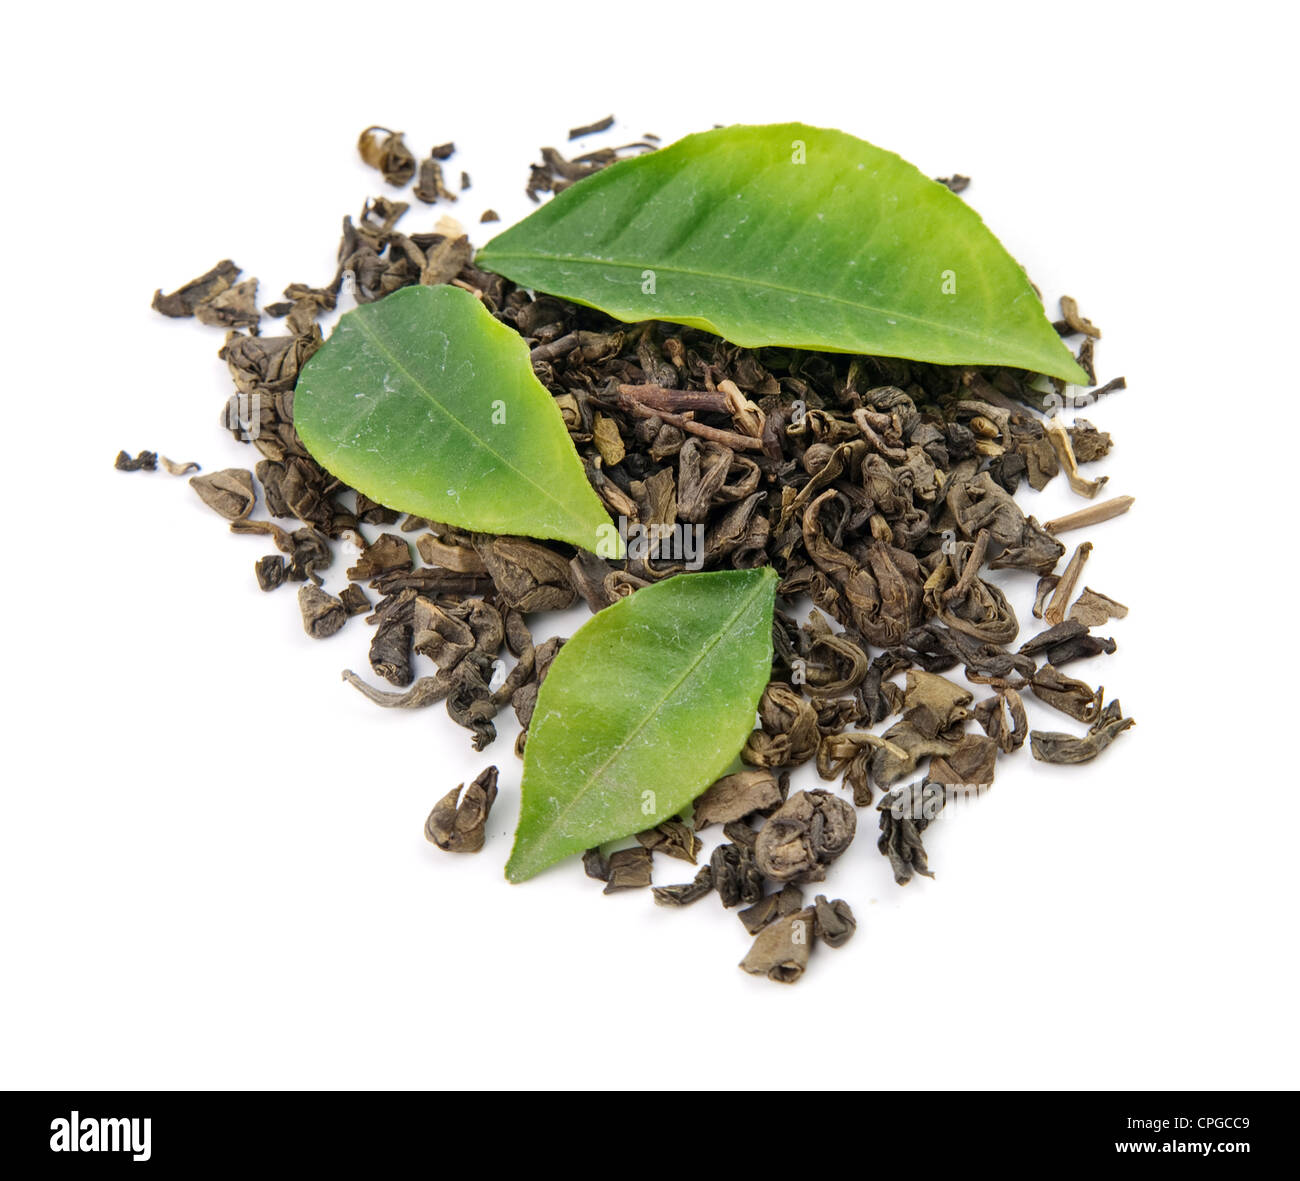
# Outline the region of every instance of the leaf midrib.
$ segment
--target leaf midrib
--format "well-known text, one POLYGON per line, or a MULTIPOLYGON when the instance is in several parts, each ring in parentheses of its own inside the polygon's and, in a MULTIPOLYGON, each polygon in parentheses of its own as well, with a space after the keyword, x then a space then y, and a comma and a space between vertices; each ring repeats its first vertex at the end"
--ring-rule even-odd
POLYGON ((547 489, 518 468, 506 457, 489 444, 436 397, 433 392, 408 368, 399 355, 386 345, 383 339, 370 325, 365 316, 358 316, 355 321, 366 338, 379 348, 383 355, 399 369, 430 404, 440 411, 466 434, 492 456, 513 472, 526 484, 536 489, 560 511, 561 519, 577 525, 585 524, 547 489))
MULTIPOLYGON (((826 303, 839 304, 856 311, 868 311, 883 316, 897 316, 922 326, 976 341, 983 344, 997 346, 998 338, 990 336, 982 336, 967 329, 905 312, 850 300, 839 296, 822 294, 758 279, 744 278, 725 273, 700 271, 675 265, 661 265, 653 266, 654 271, 766 289, 774 292, 795 295, 826 303)), ((501 250, 495 257, 537 262, 562 262, 591 267, 610 266, 628 269, 645 268, 648 264, 643 261, 627 262, 611 259, 600 259, 562 254, 527 253, 501 250)), ((495 259, 492 252, 483 251, 488 255, 483 261, 485 267, 490 267, 495 259)))
POLYGON ((593 785, 626 750, 634 739, 643 731, 658 714, 666 702, 697 669, 728 635, 736 620, 748 610, 770 580, 764 577, 738 607, 696 658, 690 662, 676 681, 671 684, 645 716, 614 749, 606 760, 591 773, 577 792, 548 825, 541 829, 538 840, 550 834, 586 796, 591 790, 593 785))

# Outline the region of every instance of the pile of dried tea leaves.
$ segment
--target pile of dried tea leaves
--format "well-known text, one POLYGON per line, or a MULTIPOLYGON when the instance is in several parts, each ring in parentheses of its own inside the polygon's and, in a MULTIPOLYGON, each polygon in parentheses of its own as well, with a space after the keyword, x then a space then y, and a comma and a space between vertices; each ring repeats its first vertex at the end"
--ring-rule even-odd
MULTIPOLYGON (((346 670, 343 678, 383 708, 423 709, 440 702, 481 751, 496 739, 495 716, 512 707, 521 727, 515 753, 521 755, 540 686, 563 639, 534 640, 529 615, 584 602, 592 612, 683 570, 774 567, 780 576, 771 679, 741 758, 749 769, 718 779, 683 816, 636 835, 633 847, 587 853, 583 868, 609 892, 650 887, 656 904, 681 908, 715 892, 755 939, 741 967, 784 983, 799 979, 815 941, 839 948, 856 928, 847 902, 803 895, 851 845, 861 807, 879 811, 879 847, 899 884, 930 873, 922 834, 954 794, 988 790, 998 759, 1029 743, 1033 758, 1062 765, 1092 760, 1133 723, 1088 675, 1089 661, 1116 648, 1113 639, 1093 633, 1128 609, 1081 582, 1091 544, 1067 552, 1058 535, 1125 512, 1132 498, 1116 498, 1042 525, 1015 499, 1023 484, 1038 491, 1063 472, 1080 495, 1094 498, 1105 480, 1087 480, 1081 468, 1109 453, 1111 437, 1080 418, 1071 427, 1039 413, 1046 399, 1062 406, 1064 385, 1012 368, 932 365, 903 359, 736 346, 700 330, 657 322, 625 323, 478 270, 468 238, 452 220, 409 235, 398 228, 409 205, 380 196, 345 221, 334 275, 322 286, 291 283, 280 302, 257 308, 257 285, 228 260, 153 304, 158 311, 228 329, 220 355, 236 384, 222 423, 260 454, 253 467, 193 476, 190 486, 235 532, 264 534, 273 548, 253 571, 266 592, 296 581, 303 625, 309 636, 331 637, 359 614, 370 624, 370 680, 346 670), (323 340, 318 321, 345 287, 363 305, 413 284, 461 286, 528 343, 534 372, 555 400, 593 489, 629 538, 626 558, 613 560, 557 543, 469 532, 396 512, 341 484, 308 455, 293 426, 294 381, 323 340), (1046 626, 1027 640, 994 572, 1028 569, 1039 577, 1034 616, 1046 626), (724 836, 689 882, 651 886, 656 856, 697 865, 711 824, 724 836), (1025 693, 1074 721, 1083 731, 1029 731, 1025 693), (661 557, 649 539, 678 525, 699 540, 699 554, 661 557), (790 791, 791 770, 806 764, 845 791, 790 791), (355 555, 339 595, 323 587, 340 542, 355 555), (263 335, 264 319, 283 321, 283 328, 263 335), (253 519, 259 499, 270 519, 253 519)), ((478 852, 497 789, 497 766, 441 799, 427 820, 428 840, 449 852, 478 852)), ((453 145, 438 146, 419 164, 396 133, 367 128, 359 150, 394 185, 417 179, 417 199, 451 199, 440 170, 453 145)), ((564 186, 618 158, 621 148, 567 160, 546 148, 529 184, 530 195, 564 186)), ((1057 332, 1082 339, 1077 359, 1091 375, 1098 330, 1064 297, 1057 332)), ((118 468, 153 470, 154 455, 118 456, 118 468)), ((1121 377, 1091 396, 1124 388, 1121 377)))

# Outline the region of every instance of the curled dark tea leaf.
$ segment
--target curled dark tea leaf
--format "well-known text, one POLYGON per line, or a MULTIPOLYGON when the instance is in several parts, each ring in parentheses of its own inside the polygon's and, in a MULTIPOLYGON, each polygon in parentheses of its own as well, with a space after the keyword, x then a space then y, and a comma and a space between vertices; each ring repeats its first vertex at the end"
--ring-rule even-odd
POLYGON ((747 904, 756 903, 763 895, 763 876, 755 863, 753 850, 744 844, 733 842, 717 846, 710 857, 713 882, 724 907, 730 908, 742 902, 747 904))
POLYGON ((368 613, 371 607, 370 601, 363 590, 354 583, 349 583, 339 594, 340 601, 344 604, 349 616, 368 613))
POLYGON ((229 520, 239 520, 248 516, 254 507, 256 499, 252 472, 246 469, 230 468, 206 475, 192 476, 188 484, 210 508, 229 520))
POLYGON ((616 851, 608 857, 608 879, 603 893, 608 894, 630 889, 644 888, 651 885, 652 863, 652 854, 648 848, 634 848, 616 851))
POLYGON ((255 563, 255 574, 259 587, 264 591, 274 590, 284 583, 287 573, 287 569, 283 556, 276 554, 264 556, 255 563))
POLYGON ((815 935, 829 947, 836 948, 842 947, 855 933, 857 924, 851 908, 847 902, 841 899, 830 901, 823 895, 817 895, 814 904, 814 923, 815 935))
POLYGON ((355 565, 347 570, 347 577, 351 580, 362 581, 377 578, 387 573, 412 569, 412 559, 408 541, 397 534, 384 533, 366 548, 358 558, 355 565))
POLYGON ((785 884, 781 890, 765 896, 753 905, 736 912, 738 917, 750 935, 755 935, 761 930, 778 919, 787 917, 803 908, 803 893, 797 884, 791 882, 785 884))
POLYGON ((326 638, 338 632, 349 617, 347 610, 338 598, 328 594, 312 583, 308 583, 300 588, 298 598, 304 629, 311 638, 326 638))
POLYGON ((999 689, 997 694, 979 703, 973 712, 977 722, 1005 754, 1021 748, 1028 735, 1028 721, 1022 698, 1014 688, 999 689))
POLYGON ((773 922, 763 928, 755 938, 750 950, 739 966, 750 974, 765 976, 776 982, 793 984, 802 976, 807 966, 815 921, 814 908, 807 908, 773 922))
POLYGON ((797 694, 787 685, 780 682, 771 682, 764 691, 758 709, 761 728, 752 733, 741 753, 742 760, 750 765, 764 767, 799 765, 816 756, 819 740, 817 712, 808 701, 797 694))
POLYGON ((660 853, 695 864, 697 855, 703 844, 692 830, 679 819, 670 819, 653 828, 635 834, 636 839, 647 851, 660 853))
POLYGON ((404 186, 415 175, 416 165, 415 158, 405 144, 402 132, 394 132, 384 127, 370 126, 362 132, 358 140, 358 150, 364 162, 380 171, 388 183, 397 187, 404 186))
POLYGON ((1089 628, 1102 625, 1113 618, 1125 618, 1128 613, 1128 608, 1122 604, 1085 586, 1083 592, 1070 608, 1067 619, 1081 623, 1089 628))
POLYGON ((1030 735, 1031 750, 1035 758, 1048 763, 1075 764, 1091 761, 1106 748, 1123 732, 1135 724, 1134 719, 1123 717, 1118 698, 1107 705, 1085 736, 1081 737, 1059 732, 1032 731, 1030 735))
POLYGON ((693 823, 697 832, 713 823, 728 823, 777 806, 783 801, 776 779, 768 770, 756 770, 731 774, 719 779, 693 803, 693 823))
POLYGON ((582 863, 586 876, 599 881, 608 882, 610 874, 609 862, 603 855, 599 847, 595 847, 585 851, 582 856, 582 863))
POLYGON ((375 704, 385 708, 397 708, 410 709, 423 708, 444 700, 452 687, 452 676, 441 672, 436 676, 419 678, 405 693, 393 693, 374 688, 350 670, 344 670, 341 677, 375 704))
POLYGON ((571 129, 568 134, 568 139, 572 140, 605 131, 613 125, 614 118, 612 114, 589 124, 581 125, 571 129))
POLYGON ((485 826, 492 806, 497 796, 498 768, 490 765, 466 789, 462 783, 451 791, 436 804, 426 821, 425 838, 445 852, 472 853, 480 851, 485 841, 485 826))
POLYGON ((123 450, 118 453, 114 463, 115 469, 120 471, 131 472, 142 470, 147 471, 155 471, 158 459, 157 453, 146 450, 140 452, 137 456, 133 457, 127 452, 123 450))
POLYGON ((240 272, 240 268, 228 259, 220 262, 208 271, 166 296, 159 289, 153 297, 152 308, 164 315, 176 318, 193 316, 196 308, 203 302, 220 294, 232 285, 240 272))
POLYGON ((1085 682, 1064 676, 1050 664, 1046 664, 1030 679, 1030 688, 1036 697, 1079 721, 1090 724, 1096 720, 1102 709, 1103 691, 1101 687, 1094 689, 1085 682))
POLYGON ((656 905, 671 907, 680 907, 688 905, 703 897, 713 889, 712 866, 707 864, 700 868, 692 882, 668 886, 651 888, 656 905))
POLYGON ((881 833, 877 843, 878 850, 889 859, 897 884, 906 885, 916 872, 932 878, 921 835, 947 802, 943 785, 918 782, 888 794, 879 803, 881 833))
POLYGON ((828 792, 816 790, 794 794, 767 822, 759 832, 755 848, 755 861, 764 877, 777 882, 823 880, 827 866, 842 854, 852 840, 856 827, 856 816, 851 805, 828 792))

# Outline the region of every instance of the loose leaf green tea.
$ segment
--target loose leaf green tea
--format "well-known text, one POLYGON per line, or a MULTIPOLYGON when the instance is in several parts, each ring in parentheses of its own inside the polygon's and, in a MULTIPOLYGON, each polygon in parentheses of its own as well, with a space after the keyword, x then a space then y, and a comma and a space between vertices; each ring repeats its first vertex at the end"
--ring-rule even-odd
POLYGON ((331 473, 382 505, 469 529, 566 541, 590 551, 614 529, 584 473, 555 402, 532 373, 527 348, 520 336, 493 318, 476 298, 460 288, 413 286, 344 314, 332 335, 304 367, 294 396, 294 426, 310 454, 331 473))
POLYGON ((772 625, 776 572, 766 569, 681 575, 642 589, 600 612, 575 633, 556 657, 540 689, 525 749, 520 820, 506 874, 512 882, 525 880, 561 858, 652 827, 678 813, 726 770, 753 727, 756 705, 768 680, 772 657, 772 625))
POLYGON ((617 163, 577 183, 480 250, 476 263, 526 286, 596 307, 624 321, 666 320, 714 332, 743 347, 791 346, 956 364, 1003 364, 1082 383, 1088 379, 1053 328, 1027 276, 969 205, 898 156, 842 132, 793 123, 763 126, 737 126, 691 135, 664 149, 617 163))
MULTIPOLYGON (((379 707, 417 709, 437 704, 485 750, 508 706, 520 726, 512 751, 526 760, 521 823, 508 873, 516 881, 585 846, 583 869, 609 892, 638 891, 676 909, 713 895, 755 939, 743 967, 784 983, 800 977, 813 941, 840 947, 856 930, 850 904, 821 894, 808 906, 798 884, 864 868, 846 849, 877 789, 884 789, 878 845, 899 884, 930 872, 921 835, 947 801, 989 791, 999 758, 1028 745, 1042 762, 1088 763, 1134 723, 1077 664, 1116 650, 1116 641, 1090 631, 1128 613, 1124 604, 1079 585, 1089 542, 1059 571, 1066 548, 1053 534, 1111 519, 1133 503, 1124 496, 1041 525, 1016 498, 1022 482, 1039 491, 1060 474, 1089 498, 1106 482, 1080 470, 1109 454, 1112 438, 1083 419, 1042 421, 1044 379, 1019 367, 947 365, 884 356, 737 346, 705 331, 650 319, 630 328, 598 310, 524 288, 476 266, 470 241, 450 218, 407 235, 396 227, 410 204, 379 197, 344 222, 334 277, 322 285, 290 283, 282 301, 257 309, 257 284, 226 262, 154 304, 162 313, 233 329, 220 353, 236 383, 221 420, 261 461, 198 477, 194 490, 240 534, 266 538, 276 549, 253 564, 263 591, 297 581, 303 629, 325 639, 364 614, 372 679, 343 678, 379 707), (445 472, 424 467, 424 430, 445 467, 446 413, 477 424, 502 364, 514 386, 521 363, 496 337, 516 333, 572 444, 559 449, 534 382, 524 406, 549 423, 541 440, 571 492, 573 458, 626 544, 622 555, 455 524, 435 482, 432 512, 406 514, 327 470, 306 449, 295 422, 294 385, 324 342, 318 321, 345 287, 361 306, 326 350, 319 406, 340 452, 370 429, 360 476, 395 453, 403 482, 445 472), (544 691, 563 638, 533 639, 536 613, 567 609, 580 599, 599 617, 566 657, 554 694, 544 691), (1038 575, 1033 615, 1048 627, 1027 641, 994 573, 1009 567, 1038 575), (1088 725, 1085 735, 1030 729, 1027 700, 1088 725), (792 789, 792 772, 807 764, 850 794, 792 789), (697 866, 693 880, 653 886, 656 865, 678 880, 675 859, 697 866), (321 574, 343 565, 348 583, 336 593, 321 574), (284 321, 281 336, 260 333, 262 318, 284 321), (791 614, 806 596, 816 605, 802 623, 791 614), (675 808, 695 795, 690 822, 675 808)), ((449 853, 479 850, 498 781, 495 765, 435 805, 425 835, 449 853)), ((645 140, 574 157, 544 147, 528 191, 559 193, 659 141, 645 140)), ((1065 295, 1055 333, 1082 338, 1077 360, 1094 381, 1098 330, 1065 295)), ((518 531, 537 534, 532 513, 542 497, 512 478, 505 497, 518 531)), ((118 455, 118 468, 187 474, 194 466, 148 452, 118 455)), ((438 165, 454 151, 450 143, 431 149, 416 196, 447 196, 438 165)), ((501 506, 481 479, 463 494, 467 507, 501 506)), ((490 394, 493 428, 510 422, 515 406, 490 394)), ((415 161, 397 136, 385 134, 397 168, 415 161)), ((1087 400, 1127 387, 1117 376, 1087 400)), ((517 439, 506 460, 524 464, 517 439)))

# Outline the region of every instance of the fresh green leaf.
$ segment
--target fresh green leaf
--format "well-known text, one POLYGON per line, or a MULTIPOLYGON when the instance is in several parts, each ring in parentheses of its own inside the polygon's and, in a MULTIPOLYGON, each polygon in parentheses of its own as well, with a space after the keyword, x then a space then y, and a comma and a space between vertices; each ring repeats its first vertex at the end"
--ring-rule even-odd
POLYGON ((533 374, 526 344, 516 333, 493 318, 476 298, 458 287, 412 286, 344 314, 331 336, 305 366, 295 389, 294 424, 307 450, 328 471, 372 499, 391 508, 468 529, 565 541, 590 550, 616 530, 588 481, 554 400, 533 374))
POLYGON ((708 330, 746 348, 771 345, 901 357, 943 364, 1003 364, 1083 383, 1088 380, 1051 326, 1025 274, 967 203, 896 155, 844 133, 794 124, 731 127, 692 135, 662 150, 620 162, 570 187, 525 220, 494 238, 478 253, 476 264, 537 290, 590 305, 628 322, 659 318, 708 330))
POLYGON ((684 808, 725 771, 754 727, 756 707, 771 672, 775 570, 682 574, 644 588, 593 616, 560 650, 542 684, 524 752, 520 818, 506 875, 514 883, 528 878, 563 857, 653 826, 684 808))

